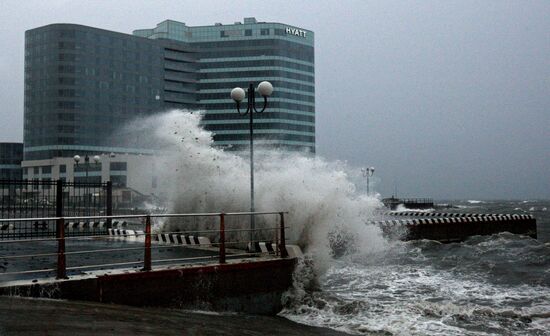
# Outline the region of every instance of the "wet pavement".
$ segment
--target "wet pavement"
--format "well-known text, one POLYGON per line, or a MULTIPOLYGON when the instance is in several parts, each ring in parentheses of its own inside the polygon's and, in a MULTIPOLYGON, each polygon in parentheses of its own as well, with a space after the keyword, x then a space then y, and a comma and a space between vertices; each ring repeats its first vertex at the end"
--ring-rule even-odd
MULTIPOLYGON (((108 270, 120 268, 135 268, 139 269, 143 267, 144 247, 143 241, 137 241, 106 236, 101 238, 95 238, 77 237, 66 240, 66 263, 68 276, 81 274, 94 270, 108 270), (70 269, 76 267, 111 264, 124 262, 139 262, 135 264, 85 268, 81 269, 70 269), (108 251, 80 254, 69 254, 73 252, 91 251, 106 250, 108 251)), ((6 273, 31 270, 50 269, 56 269, 57 255, 41 256, 18 259, 8 258, 12 256, 47 254, 56 254, 58 244, 54 241, 34 241, 30 243, 12 243, 3 240, 0 244, 0 284, 15 280, 31 280, 56 276, 54 271, 26 274, 10 275, 6 273)), ((153 266, 164 264, 157 261, 162 260, 184 258, 200 258, 195 260, 188 260, 177 262, 181 264, 188 264, 196 262, 217 261, 218 253, 215 248, 208 249, 188 248, 181 245, 162 245, 154 242, 152 249, 153 266)))
POLYGON ((139 308, 117 305, 82 302, 12 297, 0 297, 0 335, 145 335, 247 335, 251 336, 278 335, 296 336, 331 335, 348 335, 333 330, 302 325, 280 317, 275 317, 235 314, 202 313, 170 309, 148 308, 139 308))

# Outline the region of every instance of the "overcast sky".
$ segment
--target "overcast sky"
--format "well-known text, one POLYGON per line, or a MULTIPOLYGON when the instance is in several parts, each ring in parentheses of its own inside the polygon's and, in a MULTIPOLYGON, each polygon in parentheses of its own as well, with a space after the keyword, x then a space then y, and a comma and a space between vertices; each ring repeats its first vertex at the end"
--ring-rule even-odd
POLYGON ((439 199, 519 199, 550 198, 550 1, 238 1, 26 1, 0 0, 0 137, 0 141, 22 141, 24 30, 52 23, 77 23, 127 33, 140 28, 151 28, 161 21, 169 19, 185 22, 189 25, 208 25, 217 22, 232 23, 254 15, 258 20, 281 22, 313 30, 316 38, 316 101, 318 154, 331 160, 347 160, 350 165, 359 167, 366 165, 375 167, 376 190, 389 197, 396 187, 399 196, 433 197, 439 199))

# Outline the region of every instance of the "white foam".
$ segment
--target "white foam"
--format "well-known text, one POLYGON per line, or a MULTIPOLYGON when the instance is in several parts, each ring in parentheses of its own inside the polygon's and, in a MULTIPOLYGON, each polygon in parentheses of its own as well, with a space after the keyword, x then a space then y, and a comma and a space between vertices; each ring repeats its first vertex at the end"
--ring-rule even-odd
POLYGON ((394 211, 393 209, 392 212, 414 212, 425 213, 429 213, 435 211, 435 209, 434 208, 422 209, 412 209, 406 208, 403 204, 399 204, 394 211))
MULTIPOLYGON (((288 237, 314 254, 318 265, 325 268, 330 260, 328 237, 332 230, 344 230, 357 240, 356 249, 362 253, 384 249, 386 244, 378 227, 364 224, 373 216, 373 209, 382 205, 377 198, 359 194, 348 176, 349 167, 343 162, 329 162, 319 157, 304 153, 256 150, 255 155, 255 195, 256 211, 288 211, 285 224, 290 226, 288 237)), ((169 181, 161 188, 167 193, 170 203, 167 207, 169 212, 178 213, 217 212, 240 212, 249 210, 249 197, 250 193, 248 152, 240 153, 231 152, 212 147, 212 134, 200 127, 201 113, 175 110, 138 121, 129 127, 136 132, 149 135, 149 141, 164 149, 156 159, 157 167, 162 167, 158 181, 169 181)), ((185 224, 185 230, 192 224, 200 225, 200 229, 218 229, 218 223, 214 219, 185 224)), ((247 217, 231 223, 232 228, 247 225, 247 217)), ((162 230, 162 223, 154 231, 162 230)), ((171 226, 182 222, 172 221, 171 226)), ((274 222, 279 218, 271 217, 274 222)))

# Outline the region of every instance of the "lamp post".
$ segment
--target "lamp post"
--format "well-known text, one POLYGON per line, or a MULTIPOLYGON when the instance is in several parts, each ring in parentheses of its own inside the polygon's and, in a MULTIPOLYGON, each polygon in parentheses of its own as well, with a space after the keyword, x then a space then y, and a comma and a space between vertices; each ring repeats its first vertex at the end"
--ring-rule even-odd
MULTIPOLYGON (((261 110, 257 111, 255 104, 255 93, 254 84, 250 82, 248 89, 248 94, 247 107, 246 111, 241 112, 240 105, 241 101, 245 98, 245 91, 239 87, 234 88, 231 92, 231 97, 236 103, 237 112, 241 115, 249 115, 250 164, 250 212, 255 212, 254 197, 254 172, 253 149, 253 117, 254 113, 263 113, 267 106, 267 97, 271 95, 273 91, 273 87, 271 83, 267 81, 264 81, 259 84, 257 89, 259 93, 263 98, 263 106, 261 110)), ((250 221, 250 250, 254 251, 254 246, 253 242, 255 226, 255 218, 253 214, 251 214, 250 221)))
MULTIPOLYGON (((90 159, 88 155, 85 155, 84 161, 85 163, 85 184, 86 182, 85 188, 85 192, 87 200, 91 202, 90 197, 88 194, 88 185, 87 185, 89 181, 88 179, 89 173, 90 159)), ((79 155, 75 155, 73 158, 77 167, 78 167, 81 158, 79 155)), ((98 155, 94 155, 96 156, 93 156, 93 160, 96 165, 100 162, 100 158, 98 155)), ((88 205, 88 215, 90 215, 90 210, 89 212, 90 207, 88 205)))
POLYGON ((370 194, 369 189, 369 177, 371 177, 374 173, 374 167, 367 167, 365 168, 361 168, 362 174, 363 172, 363 177, 366 177, 367 179, 367 196, 371 195, 370 194))

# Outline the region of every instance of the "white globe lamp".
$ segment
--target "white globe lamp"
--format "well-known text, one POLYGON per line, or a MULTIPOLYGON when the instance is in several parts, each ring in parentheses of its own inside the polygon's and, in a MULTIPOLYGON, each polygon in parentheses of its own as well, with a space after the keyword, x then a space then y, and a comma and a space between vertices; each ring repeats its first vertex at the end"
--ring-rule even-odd
POLYGON ((245 95, 245 91, 241 88, 239 87, 235 87, 237 88, 232 89, 231 93, 231 97, 234 101, 239 102, 240 102, 244 99, 245 95))
POLYGON ((258 86, 258 92, 264 97, 270 96, 271 95, 273 91, 273 87, 271 83, 267 81, 262 81, 258 86))

